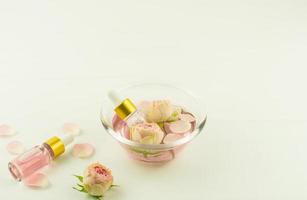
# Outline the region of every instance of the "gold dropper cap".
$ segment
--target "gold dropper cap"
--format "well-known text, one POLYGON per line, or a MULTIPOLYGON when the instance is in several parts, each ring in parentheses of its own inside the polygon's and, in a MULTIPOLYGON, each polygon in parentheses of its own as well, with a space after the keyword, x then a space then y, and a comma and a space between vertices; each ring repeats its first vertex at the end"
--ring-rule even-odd
POLYGON ((119 104, 114 110, 120 119, 124 120, 127 117, 132 113, 136 111, 136 107, 129 98, 127 98, 119 104))
POLYGON ((53 137, 52 137, 45 142, 45 144, 46 144, 50 147, 53 152, 54 156, 54 158, 58 157, 60 155, 65 152, 65 146, 63 142, 59 137, 55 136, 53 137))

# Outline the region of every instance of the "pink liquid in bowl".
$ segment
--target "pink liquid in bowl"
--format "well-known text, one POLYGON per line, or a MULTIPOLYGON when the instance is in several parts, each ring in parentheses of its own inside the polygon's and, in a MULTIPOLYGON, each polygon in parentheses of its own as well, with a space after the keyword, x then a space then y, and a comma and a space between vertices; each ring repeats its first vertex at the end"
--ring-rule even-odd
MULTIPOLYGON (((161 164, 169 161, 174 159, 177 155, 185 147, 186 143, 177 146, 169 149, 158 150, 149 148, 145 149, 140 148, 131 146, 126 144, 120 143, 122 147, 126 150, 129 156, 130 157, 135 160, 148 163, 152 163, 161 164)), ((122 138, 123 137, 127 139, 130 139, 129 127, 126 124, 126 123, 115 115, 113 118, 112 122, 113 128, 116 133, 114 134, 120 134, 122 138)), ((193 125, 192 123, 192 128, 189 133, 184 134, 189 134, 194 131, 195 127, 195 122, 193 125)))

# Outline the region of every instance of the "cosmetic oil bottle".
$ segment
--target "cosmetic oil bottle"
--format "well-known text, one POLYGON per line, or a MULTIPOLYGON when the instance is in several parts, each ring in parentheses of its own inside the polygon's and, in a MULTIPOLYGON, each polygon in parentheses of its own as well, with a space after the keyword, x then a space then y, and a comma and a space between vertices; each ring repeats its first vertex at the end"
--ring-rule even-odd
POLYGON ((70 134, 63 134, 61 135, 52 137, 40 145, 36 146, 22 154, 18 156, 8 164, 9 171, 16 180, 20 181, 41 169, 42 168, 51 164, 52 160, 53 160, 65 152, 65 147, 73 141, 74 137, 70 134))
POLYGON ((109 97, 111 101, 114 105, 115 106, 114 110, 118 117, 126 122, 128 127, 130 127, 136 124, 140 123, 145 122, 145 120, 142 114, 138 111, 136 107, 133 103, 129 98, 125 98, 124 100, 121 99, 118 94, 114 91, 110 91, 108 94, 109 97))

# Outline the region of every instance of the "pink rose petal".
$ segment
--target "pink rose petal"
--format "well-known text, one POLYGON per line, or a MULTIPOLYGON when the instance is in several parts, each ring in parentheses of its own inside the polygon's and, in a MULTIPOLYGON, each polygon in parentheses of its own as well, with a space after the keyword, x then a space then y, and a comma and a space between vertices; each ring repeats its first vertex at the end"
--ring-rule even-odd
POLYGON ((186 112, 185 114, 181 114, 180 117, 181 120, 190 122, 192 127, 191 128, 191 132, 194 131, 196 124, 196 118, 190 113, 186 112))
POLYGON ((165 133, 172 134, 184 134, 190 131, 191 131, 192 126, 190 122, 185 121, 181 120, 180 120, 173 122, 169 123, 165 123, 164 128, 164 130, 167 132, 165 133))
POLYGON ((72 134, 72 135, 76 136, 80 134, 80 129, 78 125, 74 123, 65 123, 64 122, 63 127, 62 129, 64 133, 72 134))
POLYGON ((73 147, 73 148, 72 152, 73 156, 80 158, 86 158, 92 156, 95 150, 94 146, 90 144, 86 143, 81 143, 83 144, 75 144, 73 147))
POLYGON ((191 114, 181 114, 179 118, 184 121, 191 122, 191 123, 196 121, 195 117, 191 114))
POLYGON ((121 119, 116 115, 115 114, 112 120, 113 128, 113 130, 116 132, 120 132, 122 128, 122 127, 126 126, 126 122, 121 119))
POLYGON ((6 147, 8 152, 11 154, 16 155, 23 153, 25 149, 24 145, 19 141, 13 141, 9 143, 8 143, 6 147))
POLYGON ((184 135, 180 134, 168 134, 164 137, 163 142, 165 144, 170 143, 180 139, 184 137, 184 135))
POLYGON ((137 105, 138 110, 142 112, 142 113, 146 113, 150 107, 152 103, 151 101, 140 101, 137 105))
POLYGON ((24 180, 24 183, 26 186, 40 188, 45 188, 49 185, 49 181, 47 176, 45 174, 41 173, 36 173, 28 177, 24 180))
POLYGON ((126 138, 128 139, 132 139, 130 137, 130 131, 128 126, 126 126, 128 125, 124 126, 122 135, 126 138))
POLYGON ((112 120, 113 129, 114 131, 119 133, 124 137, 128 139, 130 139, 129 127, 127 126, 126 122, 122 120, 116 115, 115 114, 112 120))
POLYGON ((15 134, 15 130, 10 126, 5 124, 0 124, 0 136, 10 136, 15 134))

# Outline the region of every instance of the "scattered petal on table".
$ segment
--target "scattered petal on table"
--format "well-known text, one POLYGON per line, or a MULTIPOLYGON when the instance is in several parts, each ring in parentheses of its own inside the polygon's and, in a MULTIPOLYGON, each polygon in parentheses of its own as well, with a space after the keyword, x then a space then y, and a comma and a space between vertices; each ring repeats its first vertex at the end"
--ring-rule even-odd
POLYGON ((0 124, 0 136, 10 136, 15 134, 15 130, 10 126, 6 124, 0 124))
POLYGON ((72 152, 73 156, 80 158, 86 158, 92 156, 95 150, 94 146, 90 144, 86 143, 81 143, 83 144, 75 144, 73 147, 73 148, 72 152))
POLYGON ((30 187, 42 188, 46 188, 49 184, 49 182, 48 178, 45 174, 41 173, 35 173, 24 180, 24 184, 30 187))
POLYGON ((13 141, 9 143, 8 143, 6 147, 8 152, 11 154, 16 155, 23 153, 25 151, 25 147, 24 147, 23 143, 22 143, 19 141, 13 141))
POLYGON ((74 134, 72 135, 76 136, 80 134, 80 129, 78 125, 74 123, 65 123, 64 122, 63 127, 62 129, 64 133, 74 134))

